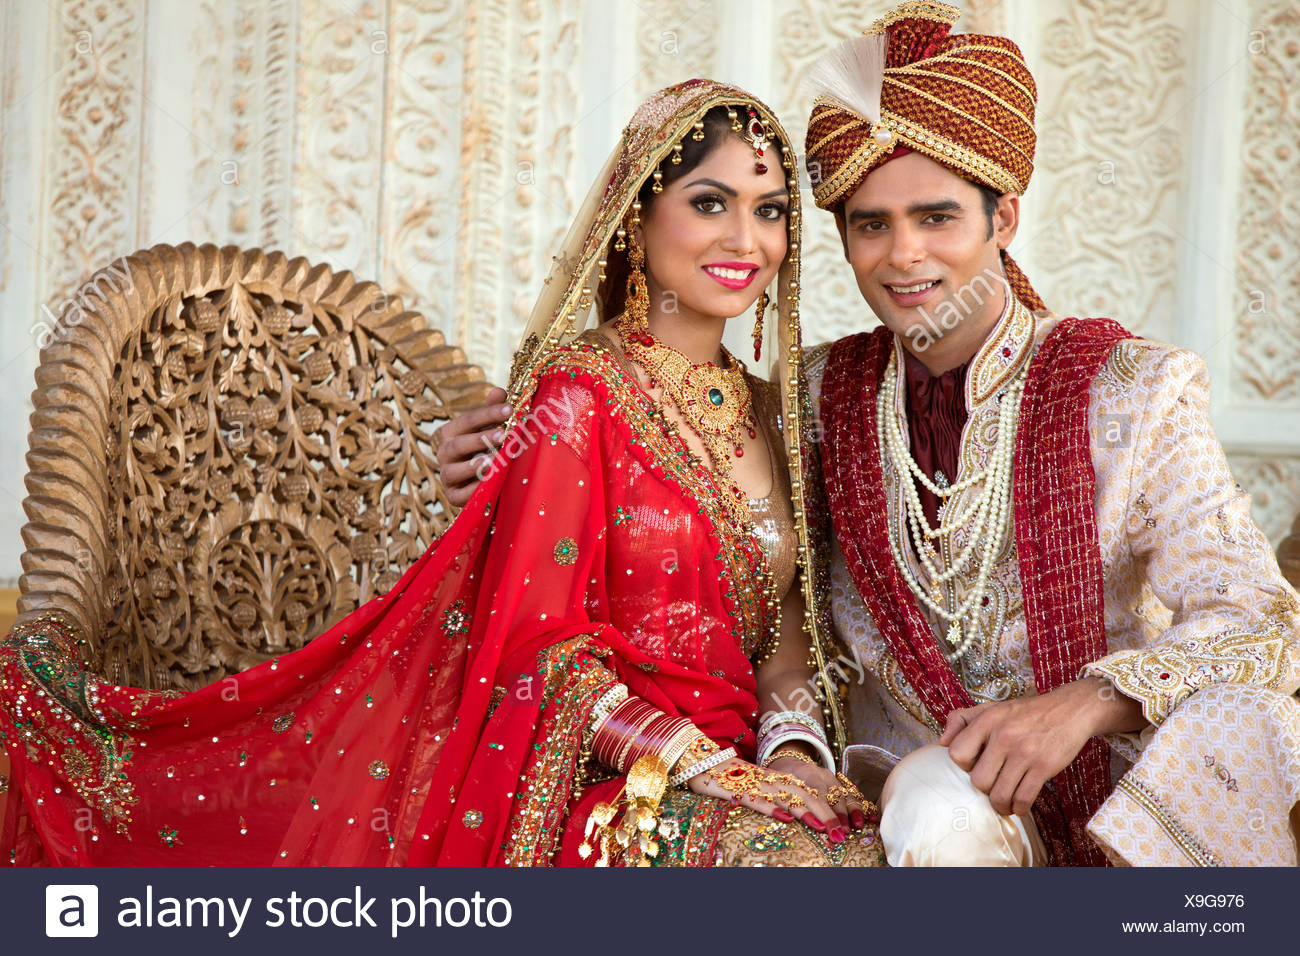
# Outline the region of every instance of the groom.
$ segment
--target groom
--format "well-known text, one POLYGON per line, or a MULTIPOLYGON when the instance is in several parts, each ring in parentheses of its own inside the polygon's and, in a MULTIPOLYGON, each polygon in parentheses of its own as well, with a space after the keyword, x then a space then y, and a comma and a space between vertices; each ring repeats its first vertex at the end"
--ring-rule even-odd
MULTIPOLYGON (((805 151, 817 206, 833 212, 861 293, 884 327, 807 351, 807 386, 821 417, 821 488, 829 515, 824 579, 835 630, 862 677, 847 688, 850 736, 898 760, 881 793, 881 838, 894 865, 997 864, 1295 864, 1300 773, 1300 608, 1232 477, 1208 419, 1205 364, 1190 352, 1133 337, 1110 319, 1063 319, 1048 312, 1006 250, 1015 234, 1033 159, 1035 84, 1016 45, 1004 37, 951 34, 958 10, 933 1, 903 4, 815 71, 824 91, 813 108, 805 151)), ((486 408, 447 425, 442 451, 446 484, 462 501, 482 444, 502 417, 486 408)))

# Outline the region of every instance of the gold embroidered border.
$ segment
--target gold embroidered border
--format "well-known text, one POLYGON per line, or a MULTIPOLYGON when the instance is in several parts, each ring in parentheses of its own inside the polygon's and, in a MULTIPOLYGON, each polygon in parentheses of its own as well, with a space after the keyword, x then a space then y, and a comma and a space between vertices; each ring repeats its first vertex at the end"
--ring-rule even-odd
POLYGON ((971 362, 966 396, 972 410, 977 405, 986 401, 1017 374, 1031 353, 1034 339, 1035 322, 1032 312, 1012 296, 1005 322, 998 323, 993 333, 971 362), (998 356, 1002 348, 1012 349, 1012 353, 1004 367, 998 368, 998 356))
MULTIPOLYGON (((0 671, 0 698, 33 763, 47 763, 61 771, 69 786, 91 807, 97 807, 118 835, 130 838, 131 807, 139 801, 126 770, 135 743, 130 736, 111 727, 98 707, 97 680, 82 667, 75 649, 77 642, 74 625, 51 613, 13 630, 0 646, 14 666, 0 671)), ((175 695, 156 693, 140 696, 139 706, 158 697, 175 695)))
POLYGON ((1194 864, 1201 867, 1216 867, 1222 865, 1218 859, 1195 840, 1160 803, 1154 794, 1138 782, 1130 780, 1127 775, 1119 779, 1116 786, 1141 806, 1157 823, 1194 864))
POLYGON ((876 20, 863 34, 870 35, 881 32, 897 22, 908 19, 924 19, 943 23, 954 24, 960 17, 961 11, 956 7, 933 0, 907 0, 876 20))
POLYGON ((506 847, 505 865, 513 866, 549 866, 557 850, 579 770, 583 737, 593 708, 602 695, 618 683, 617 677, 592 656, 586 656, 573 674, 574 658, 585 653, 592 655, 601 650, 589 636, 582 636, 547 648, 539 657, 539 676, 543 682, 542 708, 553 710, 544 716, 536 738, 540 746, 522 774, 506 847))
POLYGON ((1146 719, 1158 726, 1186 698, 1203 687, 1218 683, 1246 684, 1275 689, 1286 673, 1288 642, 1275 625, 1267 634, 1229 633, 1207 642, 1197 642, 1198 647, 1190 652, 1166 646, 1148 651, 1121 651, 1085 666, 1083 676, 1098 676, 1110 679, 1123 694, 1141 702, 1146 719))

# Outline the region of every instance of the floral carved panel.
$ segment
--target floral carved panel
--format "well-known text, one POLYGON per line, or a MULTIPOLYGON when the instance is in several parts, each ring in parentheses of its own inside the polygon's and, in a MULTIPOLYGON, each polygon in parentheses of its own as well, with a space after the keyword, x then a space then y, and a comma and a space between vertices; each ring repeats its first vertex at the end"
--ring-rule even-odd
POLYGON ((1174 294, 1186 196, 1182 191, 1188 145, 1189 98, 1192 94, 1191 60, 1196 38, 1195 5, 1163 0, 1081 0, 1077 3, 1055 4, 1043 33, 1035 75, 1039 91, 1036 171, 1025 200, 1043 211, 1031 234, 1018 237, 1017 249, 1028 249, 1034 262, 1046 266, 1030 277, 1049 307, 1062 314, 1114 316, 1138 333, 1167 341, 1172 337, 1174 294))
POLYGON ((134 248, 138 182, 139 136, 143 105, 139 87, 144 51, 142 34, 132 26, 141 11, 139 0, 60 0, 56 5, 57 90, 51 127, 51 155, 45 160, 50 171, 43 233, 45 300, 57 314, 58 303, 74 293, 78 284, 98 268, 134 248))
POLYGON ((1249 405, 1300 409, 1300 286, 1300 248, 1295 240, 1300 214, 1300 64, 1300 7, 1288 0, 1260 0, 1251 4, 1250 24, 1254 27, 1241 143, 1243 170, 1239 205, 1237 269, 1236 326, 1232 400, 1249 405))

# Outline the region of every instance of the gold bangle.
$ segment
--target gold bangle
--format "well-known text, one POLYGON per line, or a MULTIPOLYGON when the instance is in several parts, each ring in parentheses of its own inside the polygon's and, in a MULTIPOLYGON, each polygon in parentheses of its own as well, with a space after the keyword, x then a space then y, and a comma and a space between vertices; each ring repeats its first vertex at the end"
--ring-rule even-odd
POLYGON ((799 760, 813 766, 821 768, 821 764, 800 751, 791 749, 787 750, 777 749, 765 760, 764 767, 770 767, 776 760, 787 757, 799 760))

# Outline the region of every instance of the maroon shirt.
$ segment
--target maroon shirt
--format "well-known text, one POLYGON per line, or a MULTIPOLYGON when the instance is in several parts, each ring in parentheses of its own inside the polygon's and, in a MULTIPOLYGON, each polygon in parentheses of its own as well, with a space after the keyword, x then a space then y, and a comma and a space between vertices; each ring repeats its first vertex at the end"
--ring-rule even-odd
MULTIPOLYGON (((968 415, 965 400, 965 383, 969 362, 933 377, 924 364, 909 352, 905 352, 906 409, 909 428, 911 453, 918 467, 934 480, 936 470, 942 471, 949 484, 955 483, 961 434, 968 415)), ((939 498, 917 481, 917 491, 927 519, 932 527, 937 526, 939 498)))

